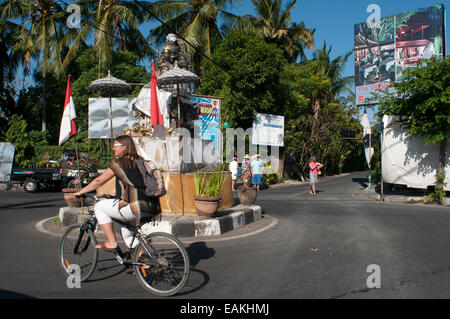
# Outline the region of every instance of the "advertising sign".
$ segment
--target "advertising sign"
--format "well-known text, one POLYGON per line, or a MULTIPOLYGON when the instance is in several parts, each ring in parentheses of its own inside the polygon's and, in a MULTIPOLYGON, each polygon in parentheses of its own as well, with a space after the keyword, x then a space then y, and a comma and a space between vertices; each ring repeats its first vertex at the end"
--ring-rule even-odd
MULTIPOLYGON (((89 98, 89 108, 88 112, 89 116, 88 131, 89 138, 111 138, 110 127, 110 120, 109 116, 110 110, 109 98, 89 98)), ((126 128, 132 128, 137 121, 134 117, 132 107, 136 100, 135 98, 112 98, 111 101, 112 108, 113 136, 117 136, 118 133, 122 133, 126 128)))
POLYGON ((217 98, 197 96, 191 96, 191 100, 196 103, 196 107, 200 109, 200 114, 198 119, 194 121, 194 125, 198 128, 200 133, 199 138, 205 140, 211 140, 218 141, 218 136, 220 128, 220 121, 221 99, 217 98))
POLYGON ((13 165, 15 149, 14 145, 12 143, 4 142, 0 144, 0 181, 2 182, 6 182, 10 180, 13 165))
POLYGON ((410 11, 393 16, 382 18, 378 25, 371 25, 367 22, 354 25, 355 63, 355 75, 356 105, 369 104, 376 104, 377 100, 369 100, 377 89, 386 89, 391 92, 390 83, 396 81, 401 81, 404 77, 404 70, 416 66, 419 60, 434 57, 442 57, 444 53, 444 6, 442 4, 410 11))
POLYGON ((284 116, 282 116, 267 114, 257 113, 255 120, 253 123, 252 144, 257 145, 263 145, 283 147, 284 145, 284 116))

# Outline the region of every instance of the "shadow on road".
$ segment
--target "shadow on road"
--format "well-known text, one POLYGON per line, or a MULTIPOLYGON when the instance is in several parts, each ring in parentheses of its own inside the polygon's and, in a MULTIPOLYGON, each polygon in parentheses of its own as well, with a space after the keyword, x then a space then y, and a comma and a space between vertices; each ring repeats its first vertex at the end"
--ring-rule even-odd
POLYGON ((7 290, 1 290, 0 288, 0 299, 36 299, 36 298, 23 294, 7 290))
POLYGON ((199 290, 206 286, 209 282, 210 277, 205 271, 195 268, 201 260, 211 259, 215 254, 215 250, 211 248, 207 247, 205 242, 195 242, 190 245, 186 248, 190 260, 191 270, 189 279, 181 293, 176 295, 185 295, 199 290))
POLYGON ((366 188, 368 185, 368 179, 366 178, 352 178, 352 180, 353 182, 358 183, 364 188, 366 188))
POLYGON ((93 282, 102 281, 117 276, 126 271, 132 269, 118 263, 115 257, 111 258, 104 258, 105 256, 100 255, 96 269, 94 273, 86 282, 93 282))

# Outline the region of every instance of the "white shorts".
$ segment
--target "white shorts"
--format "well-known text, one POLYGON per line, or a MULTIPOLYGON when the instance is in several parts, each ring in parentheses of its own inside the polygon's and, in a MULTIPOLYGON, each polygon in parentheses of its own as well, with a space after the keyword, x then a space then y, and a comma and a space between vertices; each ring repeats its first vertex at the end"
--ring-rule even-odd
MULTIPOLYGON (((129 204, 125 206, 119 211, 119 199, 105 199, 100 201, 95 205, 94 212, 95 210, 95 215, 100 225, 108 223, 113 222, 112 218, 114 218, 130 224, 135 226, 135 217, 131 210, 131 208, 129 204)), ((121 232, 123 239, 129 248, 132 240, 133 233, 126 228, 121 226, 121 232)), ((138 244, 138 240, 134 239, 133 246, 134 247, 138 244)))

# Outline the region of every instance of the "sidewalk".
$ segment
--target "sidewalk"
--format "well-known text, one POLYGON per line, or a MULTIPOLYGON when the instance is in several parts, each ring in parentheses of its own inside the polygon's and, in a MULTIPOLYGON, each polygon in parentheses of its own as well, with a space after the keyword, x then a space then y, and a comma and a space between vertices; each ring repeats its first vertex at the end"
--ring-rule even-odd
POLYGON ((450 207, 450 197, 445 197, 443 201, 443 205, 433 204, 427 204, 424 196, 411 195, 407 195, 399 193, 389 192, 384 193, 383 196, 379 193, 375 191, 375 187, 370 190, 365 191, 362 189, 358 194, 354 194, 357 198, 362 199, 376 200, 385 203, 394 203, 417 204, 425 204, 429 206, 450 207))

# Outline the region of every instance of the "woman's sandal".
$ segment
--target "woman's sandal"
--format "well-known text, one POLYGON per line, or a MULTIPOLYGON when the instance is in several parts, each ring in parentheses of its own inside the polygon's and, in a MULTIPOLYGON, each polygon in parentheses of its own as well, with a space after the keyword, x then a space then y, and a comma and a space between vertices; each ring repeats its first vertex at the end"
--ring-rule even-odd
POLYGON ((103 244, 96 245, 95 248, 97 249, 101 249, 106 250, 111 252, 115 252, 119 250, 119 247, 118 246, 114 248, 110 248, 106 247, 105 243, 101 243, 103 244))

